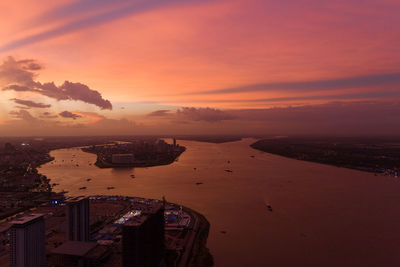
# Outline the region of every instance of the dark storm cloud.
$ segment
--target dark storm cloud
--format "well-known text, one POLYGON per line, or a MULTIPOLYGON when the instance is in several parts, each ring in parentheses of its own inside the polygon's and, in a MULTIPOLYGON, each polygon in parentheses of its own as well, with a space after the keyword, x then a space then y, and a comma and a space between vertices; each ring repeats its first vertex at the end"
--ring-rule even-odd
POLYGON ((27 100, 25 100, 13 98, 11 100, 20 105, 23 105, 28 107, 37 108, 48 108, 52 106, 49 104, 38 103, 33 101, 27 100))
POLYGON ((73 113, 68 111, 64 111, 58 114, 60 115, 60 116, 64 118, 70 118, 74 120, 78 119, 76 118, 81 118, 82 116, 73 113))
POLYGON ((97 11, 97 13, 83 18, 78 19, 64 25, 23 38, 0 46, 0 52, 8 51, 20 47, 38 42, 79 30, 89 27, 109 22, 129 16, 147 11, 181 4, 202 3, 210 0, 148 0, 124 1, 119 0, 115 1, 103 0, 98 1, 90 0, 78 1, 53 10, 37 19, 37 21, 28 24, 36 24, 37 26, 50 23, 62 18, 75 18, 80 15, 97 11), (116 5, 117 2, 120 6, 116 5))
POLYGON ((53 82, 45 83, 35 82, 36 74, 36 70, 41 69, 39 64, 31 60, 25 60, 17 61, 12 57, 8 57, 0 67, 0 86, 3 86, 3 91, 10 90, 20 92, 25 91, 34 92, 58 100, 72 100, 81 101, 98 106, 102 109, 112 109, 112 105, 110 101, 103 98, 99 92, 91 89, 85 84, 66 81, 61 86, 56 86, 53 82))
POLYGON ((231 114, 221 110, 212 108, 202 108, 186 107, 182 107, 176 111, 176 118, 179 120, 201 121, 212 122, 216 122, 226 120, 230 120, 235 119, 235 116, 231 114))
POLYGON ((190 93, 188 94, 223 94, 234 93, 272 91, 278 90, 279 91, 313 91, 326 90, 341 89, 356 88, 389 85, 400 85, 400 73, 390 73, 388 74, 381 74, 361 76, 346 78, 313 81, 291 82, 264 83, 247 85, 235 87, 190 93))

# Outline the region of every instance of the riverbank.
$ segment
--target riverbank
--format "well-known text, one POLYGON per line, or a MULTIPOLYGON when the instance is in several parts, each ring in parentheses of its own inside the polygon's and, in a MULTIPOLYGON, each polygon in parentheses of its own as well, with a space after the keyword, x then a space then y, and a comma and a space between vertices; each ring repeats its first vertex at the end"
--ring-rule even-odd
MULTIPOLYGON (((118 164, 109 162, 103 159, 97 155, 97 159, 95 163, 93 164, 100 168, 125 168, 146 167, 150 167, 167 165, 171 164, 177 160, 181 153, 185 152, 183 151, 174 157, 167 160, 162 161, 164 160, 145 161, 139 162, 137 161, 132 163, 124 164, 118 164)), ((92 152, 87 152, 90 153, 92 152)))
POLYGON ((102 145, 90 146, 81 148, 82 151, 89 153, 95 154, 97 157, 95 165, 100 168, 123 168, 144 167, 148 167, 166 165, 170 164, 177 160, 180 155, 187 149, 183 146, 176 145, 176 139, 173 145, 165 142, 164 140, 156 139, 157 140, 142 141, 138 141, 130 143, 118 144, 102 145))
POLYGON ((196 216, 199 223, 196 233, 196 241, 193 245, 190 259, 187 265, 188 267, 213 266, 214 262, 213 257, 206 245, 207 244, 207 240, 209 233, 210 228, 210 224, 206 217, 199 213, 186 207, 184 209, 190 212, 196 216))
POLYGON ((319 138, 280 138, 278 139, 263 139, 251 144, 252 148, 265 152, 282 156, 299 160, 314 162, 363 171, 398 177, 400 173, 400 140, 396 140, 363 138, 319 138))
POLYGON ((219 144, 229 142, 233 142, 242 140, 242 137, 240 136, 223 136, 203 135, 198 135, 200 136, 192 135, 180 135, 175 137, 177 138, 175 139, 182 140, 193 141, 210 143, 214 143, 219 144))

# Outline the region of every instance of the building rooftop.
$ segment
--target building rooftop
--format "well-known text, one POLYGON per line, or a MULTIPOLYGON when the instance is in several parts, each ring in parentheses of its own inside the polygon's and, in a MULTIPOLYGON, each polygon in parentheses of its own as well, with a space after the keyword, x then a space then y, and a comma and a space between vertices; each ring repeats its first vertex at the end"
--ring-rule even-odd
POLYGON ((10 222, 13 225, 23 225, 37 220, 44 216, 44 214, 29 214, 22 217, 17 218, 10 222))
POLYGON ((78 197, 68 198, 70 199, 66 200, 66 203, 72 203, 81 201, 85 199, 88 199, 88 197, 84 196, 76 196, 78 197))
POLYGON ((153 214, 157 213, 163 206, 161 203, 157 203, 150 206, 144 207, 142 208, 141 213, 139 216, 134 216, 129 219, 124 225, 129 226, 138 226, 140 225, 147 220, 147 218, 153 214))
POLYGON ((144 223, 146 220, 148 216, 146 215, 141 215, 133 217, 131 219, 124 224, 124 226, 138 226, 144 223))
POLYGON ((2 233, 7 232, 12 225, 11 223, 2 223, 4 224, 0 224, 0 233, 2 233))
POLYGON ((52 250, 52 253, 56 254, 69 255, 83 257, 86 255, 93 249, 97 246, 97 242, 91 242, 73 241, 69 241, 52 250))

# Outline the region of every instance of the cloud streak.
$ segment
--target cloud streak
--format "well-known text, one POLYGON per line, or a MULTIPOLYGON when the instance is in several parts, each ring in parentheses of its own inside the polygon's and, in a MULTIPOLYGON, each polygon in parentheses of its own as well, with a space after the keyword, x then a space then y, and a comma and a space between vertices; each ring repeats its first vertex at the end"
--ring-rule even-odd
POLYGON ((389 73, 385 74, 380 74, 360 76, 345 78, 311 81, 264 83, 240 86, 236 87, 188 93, 188 95, 201 95, 224 94, 237 93, 258 92, 281 91, 313 91, 326 90, 343 89, 390 85, 400 85, 400 73, 389 73))
POLYGON ((53 119, 59 117, 56 115, 51 114, 53 113, 48 112, 44 112, 44 114, 43 112, 41 116, 40 114, 40 118, 49 119, 53 119))
POLYGON ((38 120, 27 111, 25 110, 20 110, 18 111, 10 111, 9 114, 26 122, 32 123, 37 121, 38 120))
POLYGON ((171 110, 157 110, 152 112, 148 114, 147 115, 147 116, 154 117, 162 117, 169 116, 171 114, 170 111, 171 110))
POLYGON ((22 105, 33 108, 49 108, 52 106, 49 104, 45 104, 32 101, 28 100, 25 100, 13 98, 14 99, 10 99, 13 101, 17 104, 22 105))
POLYGON ((209 99, 191 100, 187 102, 194 103, 268 103, 268 102, 272 103, 283 102, 313 100, 327 100, 331 101, 336 100, 352 100, 375 99, 385 99, 400 98, 400 91, 371 91, 373 92, 351 93, 340 94, 324 95, 299 96, 285 97, 264 98, 250 99, 209 99))
POLYGON ((231 120, 236 118, 235 116, 224 111, 218 109, 212 108, 203 108, 185 107, 181 107, 183 108, 177 110, 175 115, 178 121, 179 120, 199 121, 212 122, 217 122, 225 120, 231 120))
MULTIPOLYGON (((202 1, 198 0, 148 0, 142 1, 134 1, 129 4, 112 10, 108 10, 100 13, 76 20, 61 26, 45 31, 22 38, 0 46, 0 52, 6 52, 16 48, 32 44, 59 36, 72 32, 93 26, 102 24, 126 17, 131 15, 145 12, 151 10, 173 6, 179 4, 184 4, 203 3, 211 0, 206 0, 202 1)), ((62 8, 54 10, 54 14, 59 14, 65 16, 72 16, 78 13, 92 9, 96 9, 97 1, 84 1, 81 3, 76 3, 71 5, 67 5, 62 8)), ((101 6, 105 7, 109 5, 106 1, 102 0, 99 7, 101 6)), ((48 19, 56 19, 57 15, 50 15, 48 19)), ((48 22, 41 17, 38 21, 48 22)))
POLYGON ((50 23, 58 20, 65 19, 71 16, 75 16, 74 17, 87 14, 92 13, 96 11, 100 11, 106 8, 115 7, 121 7, 121 5, 126 5, 133 1, 119 0, 115 0, 111 1, 107 0, 80 0, 57 7, 50 10, 42 14, 31 22, 30 24, 35 26, 40 25, 44 23, 50 23))

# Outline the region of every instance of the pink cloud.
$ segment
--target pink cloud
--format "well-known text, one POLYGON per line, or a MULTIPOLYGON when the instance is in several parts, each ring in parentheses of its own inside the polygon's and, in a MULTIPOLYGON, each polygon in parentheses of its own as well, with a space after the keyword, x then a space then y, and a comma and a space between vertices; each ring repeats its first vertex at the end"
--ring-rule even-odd
POLYGON ((44 83, 38 82, 34 80, 37 75, 36 70, 41 69, 39 64, 31 60, 24 60, 16 61, 12 56, 7 58, 0 67, 0 80, 5 85, 2 90, 5 91, 11 91, 9 90, 20 92, 27 91, 37 93, 58 100, 72 100, 81 101, 98 106, 102 109, 112 109, 112 105, 110 101, 103 98, 99 92, 91 89, 85 84, 66 81, 61 86, 56 86, 54 82, 44 83))

